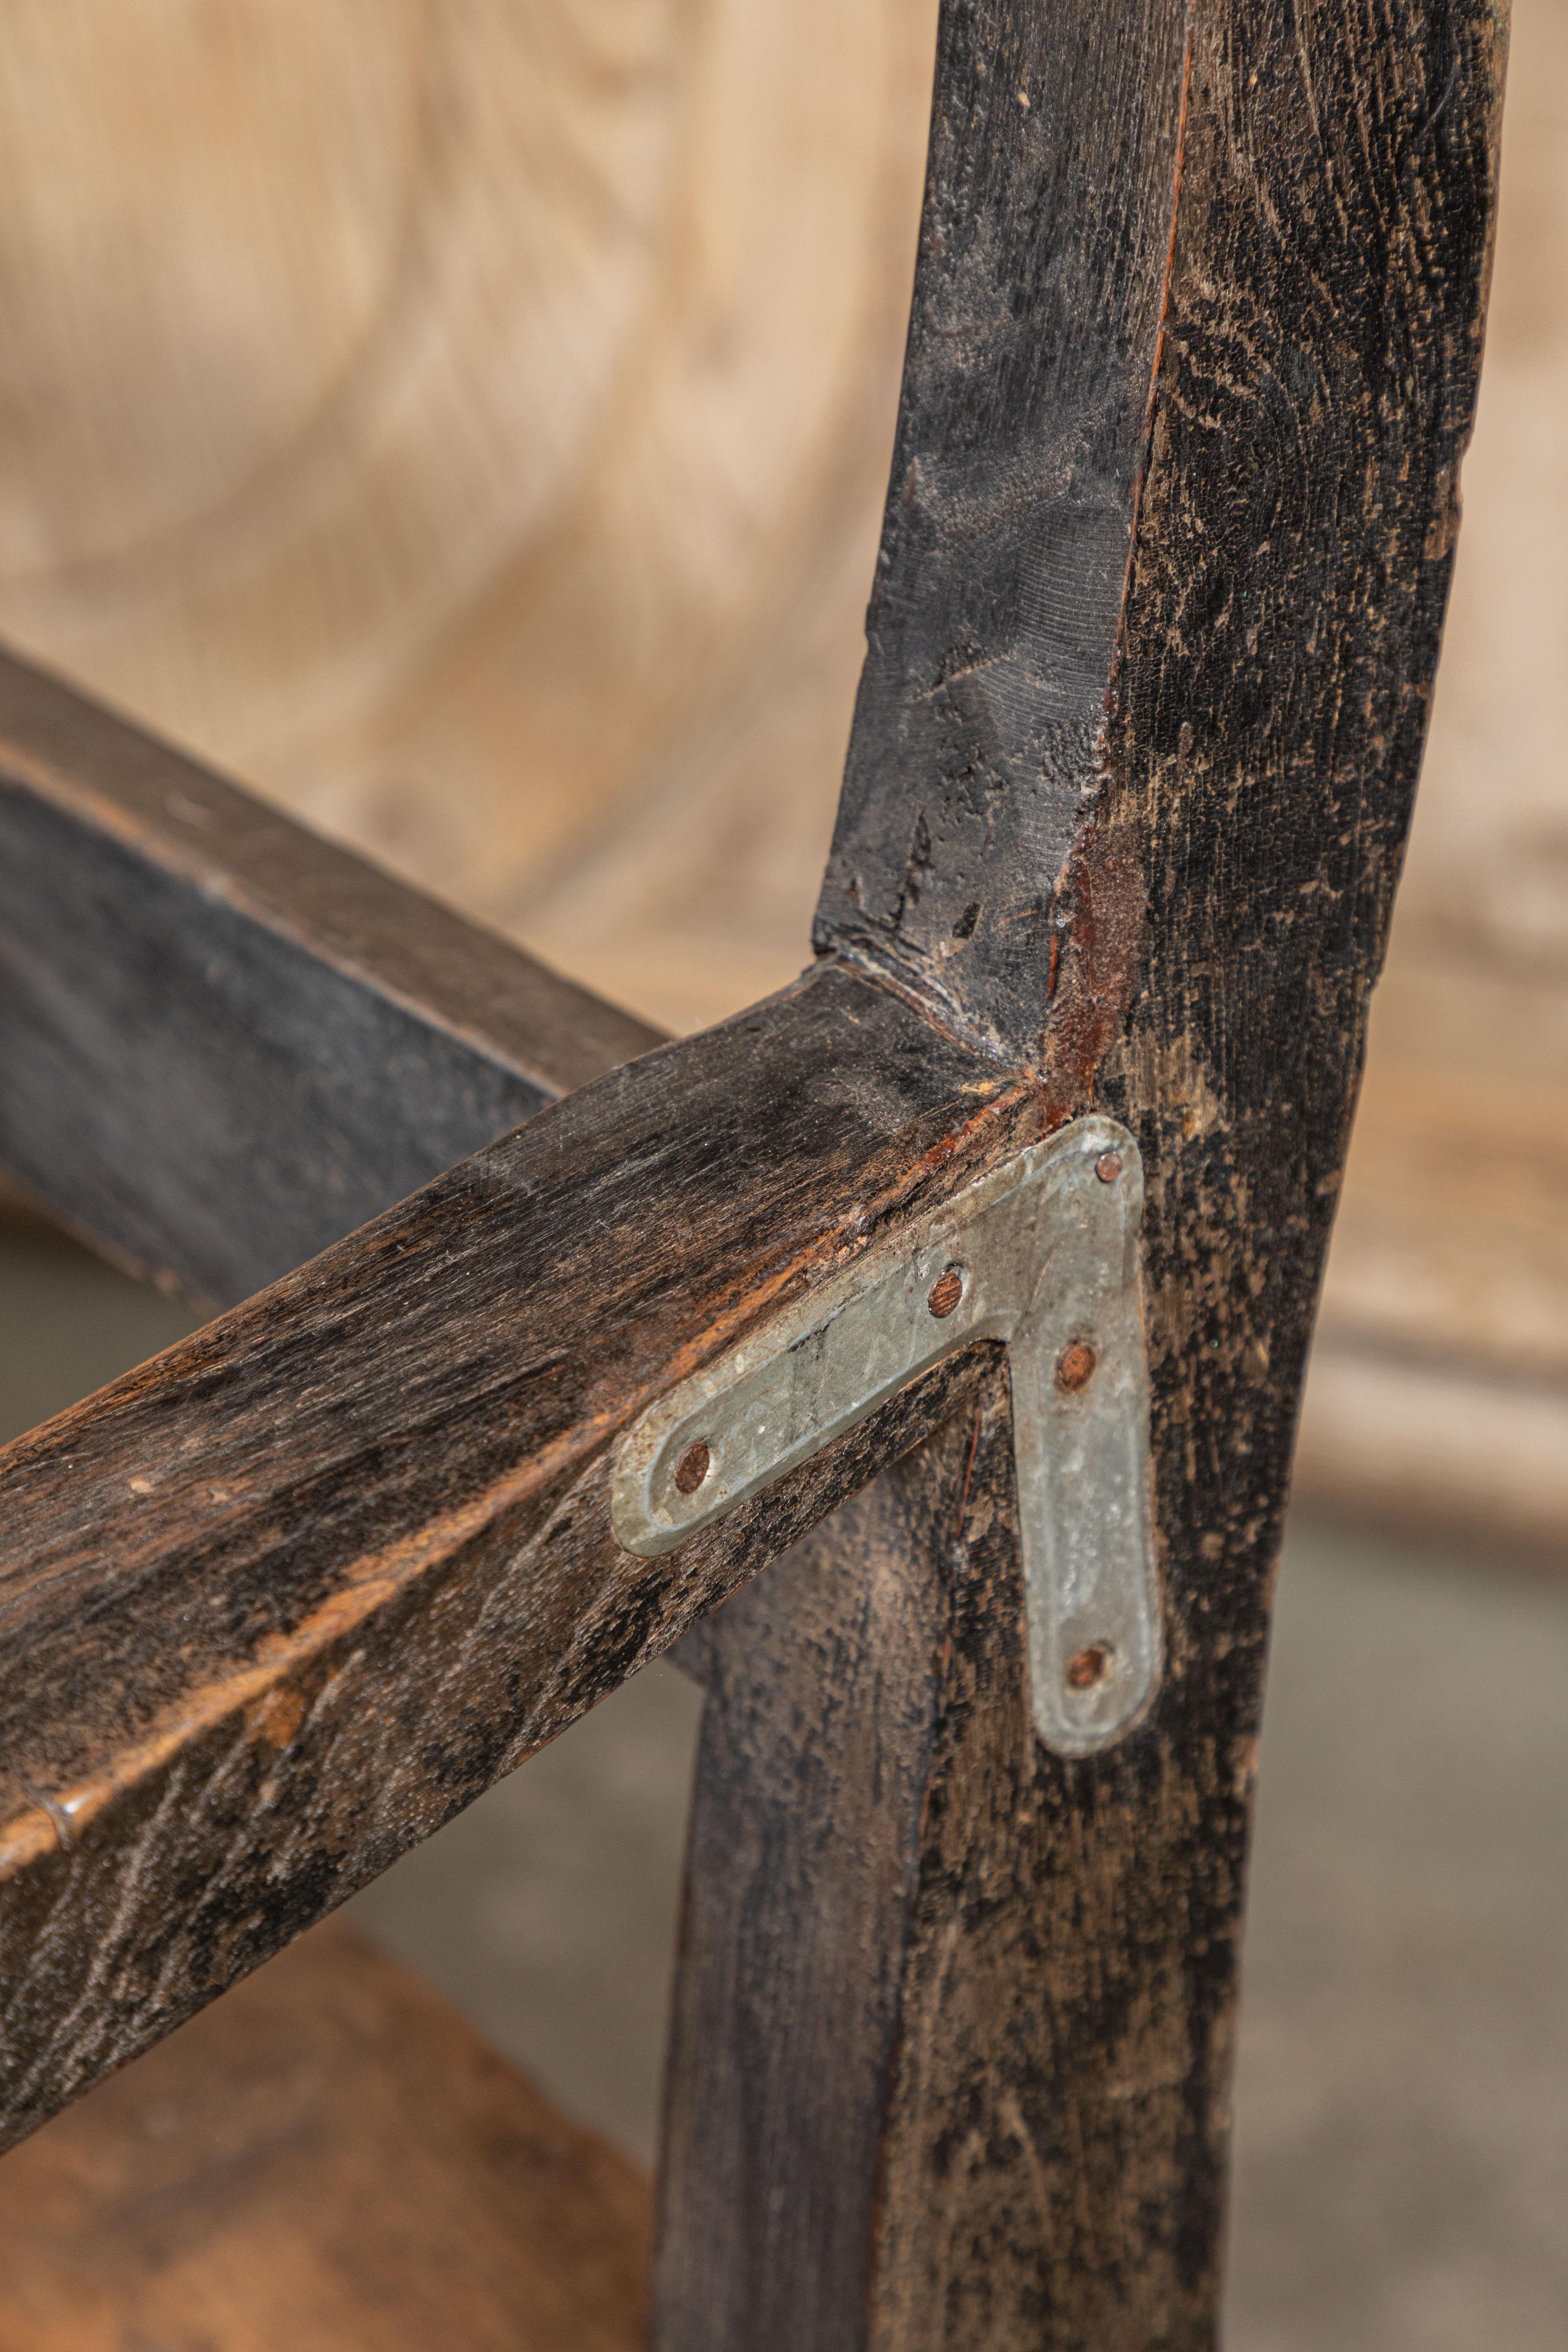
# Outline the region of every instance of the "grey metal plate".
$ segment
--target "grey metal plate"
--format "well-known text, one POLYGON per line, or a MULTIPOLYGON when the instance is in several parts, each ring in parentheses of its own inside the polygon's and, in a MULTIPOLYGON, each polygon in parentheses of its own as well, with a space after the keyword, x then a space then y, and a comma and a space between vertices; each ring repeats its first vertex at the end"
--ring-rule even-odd
POLYGON ((660 1401, 628 1433, 614 1469, 611 1517, 619 1541, 644 1557, 665 1554, 807 1458, 959 1345, 986 1336, 1008 1343, 1034 1720, 1042 1739, 1062 1754, 1086 1754, 1114 1740, 1143 1706, 1159 1678, 1161 1633, 1150 1494, 1148 1389, 1139 1272, 1142 1171, 1133 1138, 1115 1122, 1097 1116, 1072 1123, 895 1234, 660 1401))

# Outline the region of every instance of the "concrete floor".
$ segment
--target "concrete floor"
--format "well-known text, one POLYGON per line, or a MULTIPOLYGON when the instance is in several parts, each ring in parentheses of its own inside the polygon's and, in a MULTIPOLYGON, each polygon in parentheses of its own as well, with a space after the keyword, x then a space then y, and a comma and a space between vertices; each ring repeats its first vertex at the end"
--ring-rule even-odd
MULTIPOLYGON (((1568 2324, 1568 1583, 1301 1525, 1286 1548, 1266 1732, 1237 2084, 1236 2185, 1227 2309, 1229 2352, 1562 2352, 1568 2324)), ((357 1899, 360 1926, 425 1974, 565 2105, 644 2155, 651 2147, 685 1805, 700 1700, 681 1676, 659 1666, 641 1677, 357 1899)), ((40 1231, 0 1223, 0 1436, 26 1427, 181 1333, 181 1310, 40 1231)))

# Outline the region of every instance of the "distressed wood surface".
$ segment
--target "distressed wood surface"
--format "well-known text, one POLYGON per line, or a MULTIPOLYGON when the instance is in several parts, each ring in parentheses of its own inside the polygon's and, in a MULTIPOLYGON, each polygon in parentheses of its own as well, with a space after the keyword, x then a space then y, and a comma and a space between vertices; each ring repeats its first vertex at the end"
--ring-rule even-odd
POLYGON ((1224 2163, 1230 1943, 1214 1926, 1239 1906, 1241 1850, 1193 1811, 1191 1775, 1144 1738, 1089 1764, 1047 1755, 1031 1725, 1007 1386, 1000 1372, 950 1422, 697 1630, 681 1649, 706 1685, 669 2065, 653 2342, 659 2347, 855 2347, 1197 2342, 1213 2314, 1212 2233, 1224 2163))
POLYGON ((1369 1034, 1367 1071, 1325 1283, 1295 1471, 1295 1494, 1308 1507, 1382 1519, 1449 1549, 1527 1550, 1560 1573, 1568 1563, 1568 810, 1561 753, 1568 717, 1568 442, 1561 429, 1568 334, 1568 12, 1558 0, 1521 0, 1512 16, 1500 205, 1477 435, 1464 464, 1465 516, 1410 852, 1369 1034))
POLYGON ((200 2347, 200 2352, 632 2352, 645 2342, 652 2186, 637 2166, 561 2115, 422 1983, 333 1922, 320 1929, 0 2163, 0 2337, 9 2352, 128 2352, 128 2347, 200 2347))
MULTIPOLYGON (((43 1702, 25 1743, 7 1923, 18 2128, 246 1969, 710 1605, 857 1483, 946 1422, 985 1365, 974 1359, 723 1528, 645 1575, 605 1549, 603 1447, 651 1388, 868 1230, 1023 1135, 1092 1104, 1137 1129, 1149 1173, 1145 1260, 1168 1674, 1145 1721, 1108 1756, 1063 1766, 1031 1745, 1019 1688, 1016 1563, 1000 1393, 983 1398, 943 1571, 949 1617, 935 1667, 889 1651, 896 1804, 847 1918, 801 1970, 843 2019, 858 2091, 837 2126, 803 2103, 791 2128, 858 2164, 830 2214, 780 2137, 764 2245, 754 2195, 711 2258, 736 2341, 764 2340, 753 2299, 784 2242, 846 2280, 865 2246, 859 2340, 879 2347, 1200 2347, 1213 2339, 1236 1948, 1271 1572, 1307 1336, 1425 724, 1473 401, 1494 192, 1501 32, 1489 5, 1415 0, 1320 24, 1215 0, 1031 15, 953 0, 944 24, 921 300, 868 686, 820 937, 903 990, 910 1013, 834 973, 799 999, 789 1056, 741 1040, 686 1050, 698 1167, 675 1168, 658 1057, 556 1109, 418 1202, 298 1278, 300 1311, 222 1326, 15 1457, 23 1502, 79 1511, 55 1555, 35 1545, 14 1652, 43 1702), (189 1504, 234 1516, 179 1555, 134 1531, 154 1431, 189 1504), (134 1638, 145 1681, 113 1680, 117 1628, 134 1638), (72 1574, 98 1576, 86 1639, 72 1574), (575 1281, 590 1229, 604 1289, 575 1281), (946 1031, 994 1056, 990 1087, 946 1031), (593 1121, 593 1163, 558 1148, 593 1121)), ((738 1922, 731 2030, 755 2013, 747 1970, 776 1971, 710 1839, 704 1904, 738 1922)), ((874 1738, 828 1743, 842 1821, 864 1821, 879 1792, 874 1738)), ((746 2068, 714 2063, 721 2144, 756 2150, 746 2068)), ((816 1735, 805 1703, 750 1744, 776 1773, 816 1735)), ((703 2210, 671 2170, 662 2275, 690 2276, 680 2217, 703 2210)), ((758 1819, 745 1738, 732 1742, 731 1821, 758 1819)), ((853 1633, 865 1561, 849 1547, 837 1584, 853 1633)))
POLYGON ((988 1344, 952 1360, 773 1489, 664 1560, 634 1559, 609 1532, 611 1446, 637 1411, 774 1304, 1039 1131, 1034 1090, 942 1042, 892 996, 831 967, 730 1027, 658 1052, 568 1097, 301 1270, 4 1453, 0 1748, 4 1759, 0 1897, 6 2135, 15 2137, 264 1958, 591 1705, 942 1417, 994 1352, 988 1344))
POLYGON ((1058 877, 1084 827, 1121 615, 1163 305, 1184 94, 1184 0, 1125 0, 1114 8, 1010 7, 992 1, 943 10, 921 248, 886 520, 867 624, 868 651, 816 938, 886 970, 983 1048, 1036 1063, 1066 927, 1058 877))
MULTIPOLYGON (((552 0, 437 17, 389 0, 121 0, 111 26, 47 0, 15 0, 10 78, 0 81, 0 266, 11 292, 0 488, 0 632, 289 806, 647 1017, 689 1031, 793 978, 823 875, 883 501, 930 110, 936 0, 876 0, 774 22, 740 0, 695 15, 637 0, 574 0, 570 41, 552 0), (556 436, 562 336, 538 332, 537 289, 559 288, 577 384, 612 385, 613 432, 556 436), (353 360, 336 402, 273 404, 336 349, 353 360), (596 172, 635 195, 633 215, 595 205, 596 172), (594 304, 612 250, 629 268, 606 312, 594 304), (436 330, 443 369, 422 378, 404 362, 436 330), (437 423, 451 389, 482 435, 437 423), (552 169, 563 131, 593 173, 552 169), (537 532, 515 520, 546 474, 537 532), (609 93, 596 60, 637 60, 609 93), (426 90, 437 142, 414 139, 426 90)), ((1568 443, 1557 429, 1568 343, 1568 11, 1531 0, 1517 11, 1503 194, 1479 434, 1466 462, 1466 525, 1420 797, 1320 1325, 1321 1414, 1296 1475, 1321 1502, 1564 1549, 1568 1386, 1555 1366, 1518 1378, 1562 1285, 1559 1206, 1521 1221, 1516 1162, 1470 1155, 1475 1108, 1515 1124, 1561 1085, 1568 882, 1559 747, 1568 728, 1568 443), (1399 1195, 1419 1195, 1415 1229, 1389 1213, 1399 1195)), ((1532 1156, 1532 1182, 1564 1181, 1555 1137, 1532 1156)))
POLYGON ((883 2121, 880 2198, 868 2269, 866 2342, 909 2352, 942 2346, 1091 2345, 1108 2351, 1212 2342, 1217 2294, 1216 2240, 1226 2143, 1236 1929, 1242 1895, 1244 1759, 1218 1740, 1189 1686, 1146 1728, 1089 1765, 1047 1755, 1031 1736, 1008 1412, 999 1383, 976 1402, 950 1453, 936 1548, 943 1589, 942 1641, 925 1669, 934 1705, 917 1864, 908 1883, 898 2063, 883 2121))
MULTIPOLYGON (((942 1023, 1037 1064, 1047 1118, 1092 1106, 1139 1134, 1148 1184, 1143 1256, 1167 1672, 1147 1716, 1113 1750, 1066 1764, 1032 1741, 1022 1692, 1011 1473, 998 1398, 983 1399, 961 1509, 889 1556, 887 1517, 818 1534, 795 1603, 781 1575, 704 1633, 715 1715, 699 1784, 697 1857, 680 2017, 712 2002, 731 2045, 703 2057, 709 2137, 744 2157, 729 2216, 705 2197, 682 2087, 672 2084, 658 2273, 674 2352, 704 2259, 731 2344, 768 2343, 779 2246, 805 2245, 864 2291, 831 2340, 888 2352, 1141 2352, 1215 2343, 1238 1936, 1271 1588, 1304 1361, 1426 725, 1458 520, 1458 468, 1473 415, 1492 226, 1505 24, 1485 0, 1419 0, 1317 20, 1219 1, 1032 15, 954 0, 945 16, 917 317, 855 749, 818 938, 879 968, 942 1023), (1126 164, 1136 122, 1173 124, 1158 299, 1136 309, 1149 400, 1142 434, 1079 433, 1064 463, 1035 388, 1130 382, 1124 287, 1059 322, 1047 290, 1017 361, 1006 302, 1036 281, 1035 241, 1079 235, 1051 282, 1088 265, 1102 207, 1161 183, 1126 164), (1080 644, 1051 641, 1058 599, 1095 589, 1087 522, 1078 570, 1060 568, 1096 448, 1129 448, 1119 593, 1077 740, 1058 723, 1080 644), (795 2114, 794 2147, 773 2140, 746 2064, 755 2017, 776 1996, 779 2036, 815 2050, 818 2029, 792 2007, 800 1985, 854 2037, 858 2098, 888 2082, 876 2141, 775 2061, 760 2084, 795 2114), (935 1654, 894 1654, 878 1700, 900 1767, 839 1732, 832 1677, 871 1671, 868 1593, 890 1576, 919 1595, 936 1573, 949 1599, 935 1654), (892 1920, 900 1979, 889 2060, 875 1950, 892 1920), (805 1951, 779 1959, 774 1875, 790 1887, 805 1951), (902 1909, 883 1874, 856 1871, 856 1840, 905 1861, 902 1909), (1029 953, 984 937, 985 908, 1018 914, 1029 953), (845 2160, 827 2214, 812 2168, 827 2145, 845 2160), (788 1825, 774 1792, 792 1775, 811 1804, 788 1825), (923 1753, 918 1840, 897 1846, 923 1753), (1135 58, 1153 85, 1130 109, 1135 58)), ((1116 262, 1137 275, 1155 230, 1123 219, 1116 262)))
POLYGON ((652 2344, 661 2351, 853 2352, 864 2335, 886 2114, 901 2014, 904 1955, 938 1717, 938 1664, 945 1636, 944 1570, 972 1436, 968 1410, 858 1496, 684 1639, 677 1657, 707 1688, 688 1839, 679 1969, 668 2053, 652 2344))
POLYGON ((271 1282, 550 1102, 659 1043, 658 1033, 568 983, 512 947, 325 841, 50 677, 0 655, 0 1160, 37 1198, 100 1246, 213 1304, 228 1304, 271 1282))

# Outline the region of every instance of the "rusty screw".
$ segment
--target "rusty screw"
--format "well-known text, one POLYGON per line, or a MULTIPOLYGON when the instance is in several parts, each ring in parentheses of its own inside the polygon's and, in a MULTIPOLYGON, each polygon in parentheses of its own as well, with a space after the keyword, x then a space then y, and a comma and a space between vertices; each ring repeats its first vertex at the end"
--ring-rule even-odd
POLYGON ((1112 1654, 1109 1645, 1093 1643, 1070 1658, 1066 1669, 1066 1679, 1069 1688, 1079 1692, 1093 1688, 1105 1678, 1110 1666, 1112 1654))
POLYGON ((697 1440, 688 1446, 679 1457, 675 1472, 675 1482, 678 1491, 684 1495, 693 1494, 706 1479, 710 1465, 710 1449, 705 1441, 697 1440))
POLYGON ((928 1296, 928 1307, 933 1317, 943 1319, 954 1311, 962 1297, 963 1284, 963 1270, 955 1265, 949 1265, 936 1280, 928 1296))
POLYGON ((1059 1388, 1068 1393, 1078 1392, 1087 1384, 1096 1367, 1097 1352, 1092 1344, 1079 1339, 1065 1347, 1058 1358, 1056 1371, 1056 1380, 1059 1388))
POLYGON ((1114 1150, 1107 1150, 1099 1157, 1095 1164, 1095 1171, 1100 1181, 1109 1184, 1116 1181, 1122 1172, 1123 1163, 1121 1155, 1114 1150))

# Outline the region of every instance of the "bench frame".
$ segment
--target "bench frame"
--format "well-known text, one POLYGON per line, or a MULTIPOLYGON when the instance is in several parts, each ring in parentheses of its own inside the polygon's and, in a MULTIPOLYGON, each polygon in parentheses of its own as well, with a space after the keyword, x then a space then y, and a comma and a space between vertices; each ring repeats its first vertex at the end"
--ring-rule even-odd
POLYGON ((16 2138, 279 1949, 654 1655, 674 1649, 706 1685, 666 2105, 653 2340, 667 2352, 1208 2346, 1215 2329, 1238 1940, 1269 1606, 1302 1371, 1430 701, 1478 379, 1496 192, 1506 19, 1486 0, 1316 13, 1294 0, 945 0, 909 353, 847 778, 806 977, 712 1032, 672 1045, 34 670, 0 667, 0 1158, 35 1198, 107 1252, 229 1311, 3 1454, 0 1937, 6 2137, 16 2138), (959 1350, 765 1493, 661 1559, 622 1550, 608 1517, 614 1454, 637 1415, 731 1344, 998 1162, 1090 1110, 1138 1138, 1163 1680, 1137 1725, 1100 1754, 1055 1756, 1030 1727, 1005 1362, 992 1340, 959 1350))

